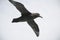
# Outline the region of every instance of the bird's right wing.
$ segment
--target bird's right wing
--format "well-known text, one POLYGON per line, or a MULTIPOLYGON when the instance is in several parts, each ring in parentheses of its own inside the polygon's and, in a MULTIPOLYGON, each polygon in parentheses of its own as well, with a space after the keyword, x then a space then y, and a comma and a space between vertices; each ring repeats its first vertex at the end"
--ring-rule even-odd
POLYGON ((12 0, 9 0, 9 2, 11 2, 22 14, 23 15, 27 15, 31 14, 24 6, 23 4, 12 0))
POLYGON ((35 20, 30 20, 26 22, 31 26, 31 27, 35 33, 38 38, 39 35, 39 30, 38 25, 33 21, 35 20))

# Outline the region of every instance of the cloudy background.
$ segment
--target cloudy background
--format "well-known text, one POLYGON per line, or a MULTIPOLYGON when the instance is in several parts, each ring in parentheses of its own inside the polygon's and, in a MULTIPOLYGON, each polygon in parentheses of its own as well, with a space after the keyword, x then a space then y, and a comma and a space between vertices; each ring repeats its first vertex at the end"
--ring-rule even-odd
POLYGON ((40 30, 40 34, 39 37, 37 37, 29 25, 25 22, 14 23, 10 22, 14 19, 12 18, 16 18, 20 16, 21 16, 21 14, 11 3, 7 0, 0 0, 0 40, 60 40, 60 0, 14 0, 22 3, 23 3, 28 10, 33 13, 37 12, 41 14, 42 17, 43 15, 43 19, 39 18, 35 19, 35 21, 38 25, 40 30))

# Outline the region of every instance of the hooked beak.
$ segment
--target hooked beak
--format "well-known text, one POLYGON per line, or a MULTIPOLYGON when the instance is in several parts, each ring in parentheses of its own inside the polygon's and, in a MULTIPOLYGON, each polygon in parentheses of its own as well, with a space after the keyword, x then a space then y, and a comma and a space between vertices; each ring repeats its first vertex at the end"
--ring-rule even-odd
POLYGON ((40 16, 38 16, 42 18, 44 17, 40 16))

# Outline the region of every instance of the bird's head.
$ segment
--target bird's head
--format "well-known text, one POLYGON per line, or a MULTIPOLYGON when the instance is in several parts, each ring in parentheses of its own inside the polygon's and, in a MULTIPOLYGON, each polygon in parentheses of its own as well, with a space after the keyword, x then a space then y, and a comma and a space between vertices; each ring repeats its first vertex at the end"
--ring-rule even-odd
POLYGON ((36 17, 40 17, 43 18, 42 15, 41 17, 39 13, 37 13, 32 14, 36 17))

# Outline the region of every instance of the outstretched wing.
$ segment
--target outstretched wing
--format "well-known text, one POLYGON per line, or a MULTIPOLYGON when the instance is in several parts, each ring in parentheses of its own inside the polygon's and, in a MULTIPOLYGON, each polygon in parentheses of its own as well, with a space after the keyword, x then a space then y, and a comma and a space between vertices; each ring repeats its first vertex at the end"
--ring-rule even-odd
POLYGON ((39 30, 38 25, 33 21, 35 20, 30 20, 26 22, 31 26, 31 27, 35 33, 38 38, 39 35, 39 30))
POLYGON ((8 0, 20 11, 22 15, 27 15, 31 14, 24 6, 23 4, 12 0, 8 0))

